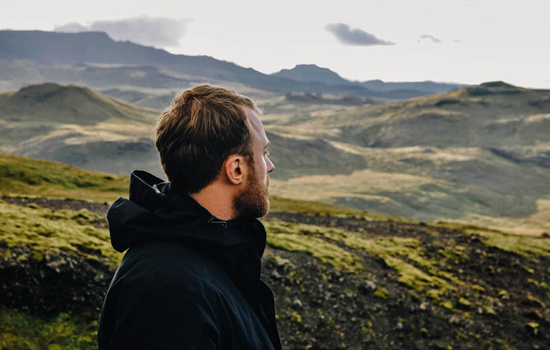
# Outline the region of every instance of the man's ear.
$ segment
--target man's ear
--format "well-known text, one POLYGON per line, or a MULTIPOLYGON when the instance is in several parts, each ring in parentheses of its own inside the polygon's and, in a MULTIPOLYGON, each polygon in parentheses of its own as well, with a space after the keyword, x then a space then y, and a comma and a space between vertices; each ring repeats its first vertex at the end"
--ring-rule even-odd
POLYGON ((227 179, 231 184, 238 185, 242 183, 244 179, 244 174, 246 171, 246 166, 243 155, 235 154, 229 156, 225 161, 222 168, 222 171, 225 175, 227 179))

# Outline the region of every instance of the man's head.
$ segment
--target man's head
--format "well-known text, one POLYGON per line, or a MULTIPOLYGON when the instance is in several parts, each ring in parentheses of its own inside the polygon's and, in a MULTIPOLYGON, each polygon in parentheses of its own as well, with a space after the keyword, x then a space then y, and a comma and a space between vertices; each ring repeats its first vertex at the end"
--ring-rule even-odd
POLYGON ((252 100, 229 89, 207 85, 201 85, 181 92, 173 100, 170 107, 159 116, 156 126, 156 146, 160 156, 161 164, 168 179, 173 185, 191 194, 196 194, 214 185, 223 192, 231 195, 234 207, 239 215, 264 216, 269 208, 267 192, 269 181, 267 174, 275 168, 267 156, 267 147, 269 143, 262 125, 257 115, 258 110, 252 100))

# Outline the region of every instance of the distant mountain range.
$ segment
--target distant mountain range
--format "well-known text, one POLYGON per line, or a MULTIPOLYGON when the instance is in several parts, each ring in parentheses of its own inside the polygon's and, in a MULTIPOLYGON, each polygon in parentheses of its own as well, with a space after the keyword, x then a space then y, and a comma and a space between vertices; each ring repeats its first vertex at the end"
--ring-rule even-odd
POLYGON ((393 95, 397 98, 403 98, 416 97, 431 94, 444 93, 455 89, 467 87, 465 84, 439 83, 429 81, 419 82, 384 82, 380 80, 373 80, 362 82, 350 81, 341 77, 336 73, 327 68, 323 68, 313 64, 296 65, 293 69, 284 69, 271 75, 277 77, 286 78, 298 81, 324 84, 328 86, 355 86, 367 88, 368 90, 379 93, 386 92, 385 97, 392 98, 393 95))
POLYGON ((267 75, 250 68, 244 68, 232 63, 205 56, 174 55, 166 51, 127 42, 114 41, 107 34, 100 32, 68 33, 37 31, 17 31, 5 30, 0 32, 0 90, 12 90, 31 84, 51 82, 80 84, 96 88, 111 89, 123 87, 127 90, 160 89, 168 89, 172 92, 191 85, 205 82, 227 84, 237 84, 239 91, 250 88, 255 96, 261 96, 266 93, 283 94, 294 92, 302 92, 356 96, 377 98, 382 100, 407 98, 452 90, 464 86, 457 84, 441 84, 429 82, 417 83, 384 83, 380 81, 372 81, 360 83, 347 81, 328 69, 310 65, 300 65, 291 70, 285 70, 271 75, 267 75))

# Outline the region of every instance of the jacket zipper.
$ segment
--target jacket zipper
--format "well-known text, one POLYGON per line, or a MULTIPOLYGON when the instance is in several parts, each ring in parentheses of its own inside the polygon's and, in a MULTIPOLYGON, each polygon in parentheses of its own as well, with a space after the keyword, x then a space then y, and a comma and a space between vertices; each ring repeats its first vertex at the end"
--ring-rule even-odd
POLYGON ((228 226, 226 221, 217 219, 215 216, 212 216, 208 221, 208 223, 213 224, 220 224, 223 226, 221 227, 227 228, 227 226, 228 226))

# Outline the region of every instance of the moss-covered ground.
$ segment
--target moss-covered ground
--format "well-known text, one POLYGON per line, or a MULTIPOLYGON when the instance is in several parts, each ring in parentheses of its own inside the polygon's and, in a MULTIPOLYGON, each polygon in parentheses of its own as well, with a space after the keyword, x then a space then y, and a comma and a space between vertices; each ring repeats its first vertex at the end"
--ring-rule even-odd
MULTIPOLYGON (((405 219, 378 217, 374 214, 315 203, 273 199, 273 212, 263 220, 268 232, 268 244, 263 263, 263 278, 273 289, 276 299, 279 328, 285 349, 550 349, 550 238, 517 236, 473 226, 439 223, 427 224, 405 219)), ((95 331, 99 309, 112 274, 122 255, 115 252, 110 246, 105 213, 108 207, 102 201, 125 193, 101 183, 91 191, 98 191, 97 202, 65 200, 70 192, 84 194, 80 188, 51 183, 28 183, 26 170, 8 181, 27 185, 15 186, 0 203, 0 298, 3 302, 0 312, 0 346, 4 349, 56 349, 95 348, 95 331), (29 197, 29 189, 35 190, 40 186, 57 188, 57 199, 29 197)), ((88 181, 96 181, 91 172, 88 181)), ((119 184, 128 183, 121 178, 119 184)))

